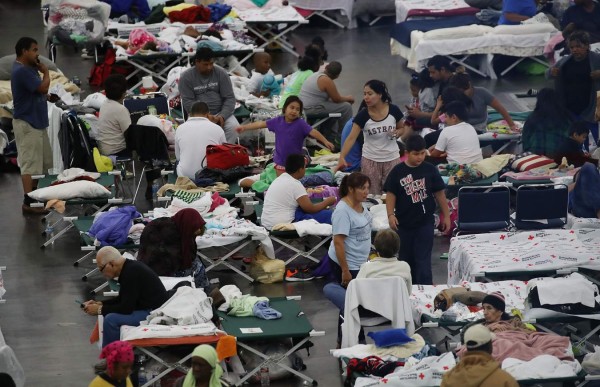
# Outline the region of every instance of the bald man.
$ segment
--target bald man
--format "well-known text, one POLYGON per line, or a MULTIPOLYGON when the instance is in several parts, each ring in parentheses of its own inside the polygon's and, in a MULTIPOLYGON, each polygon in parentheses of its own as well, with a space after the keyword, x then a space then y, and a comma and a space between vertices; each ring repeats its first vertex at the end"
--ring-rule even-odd
POLYGON ((263 81, 264 77, 267 73, 274 75, 271 69, 271 54, 264 52, 258 52, 260 53, 255 53, 253 57, 254 69, 251 76, 250 81, 247 87, 247 91, 252 94, 258 97, 266 97, 270 95, 270 90, 261 91, 263 81))
POLYGON ((84 302, 82 306, 86 313, 93 316, 104 315, 102 347, 120 339, 120 329, 121 325, 139 326, 141 321, 145 320, 151 311, 161 306, 167 299, 167 291, 157 275, 144 263, 124 258, 116 248, 108 246, 100 249, 97 254, 96 263, 99 270, 108 280, 118 278, 119 287, 119 295, 115 298, 102 302, 91 300, 84 302))

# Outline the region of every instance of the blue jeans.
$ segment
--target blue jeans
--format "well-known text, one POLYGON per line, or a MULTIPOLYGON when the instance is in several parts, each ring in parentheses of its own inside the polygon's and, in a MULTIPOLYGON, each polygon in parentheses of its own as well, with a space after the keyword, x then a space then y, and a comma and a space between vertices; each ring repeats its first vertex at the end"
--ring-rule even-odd
POLYGON ((103 339, 102 346, 104 347, 112 342, 120 340, 120 329, 122 325, 135 326, 139 326, 141 321, 145 320, 151 311, 147 310, 139 310, 128 314, 110 313, 104 317, 103 328, 103 339))
POLYGON ((413 228, 403 228, 399 227, 397 231, 401 241, 399 255, 399 259, 408 263, 411 269, 413 284, 428 285, 432 285, 432 275, 431 254, 433 245, 434 231, 434 224, 432 220, 419 227, 413 228))
POLYGON ((332 224, 332 219, 331 221, 333 211, 325 209, 320 211, 316 213, 310 214, 305 212, 298 206, 295 213, 294 222, 304 220, 313 219, 320 223, 325 224, 332 224))

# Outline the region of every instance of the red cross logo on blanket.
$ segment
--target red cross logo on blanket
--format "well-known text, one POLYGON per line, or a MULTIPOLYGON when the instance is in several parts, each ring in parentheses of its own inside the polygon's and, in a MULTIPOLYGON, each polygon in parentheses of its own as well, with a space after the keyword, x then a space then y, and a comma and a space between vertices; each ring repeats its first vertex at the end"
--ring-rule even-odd
POLYGON ((570 233, 573 234, 575 233, 574 230, 571 230, 570 233))
POLYGON ((143 331, 145 332, 149 330, 148 328, 144 328, 143 331))
POLYGON ((511 259, 515 262, 519 262, 519 260, 520 259, 516 258, 511 259))
POLYGON ((429 303, 424 306, 427 306, 425 307, 429 309, 433 306, 429 303))
POLYGON ((497 133, 493 133, 492 136, 494 139, 498 137, 498 134, 497 133))
POLYGON ((551 258, 555 259, 557 257, 555 255, 551 255, 551 258))
POLYGON ((422 373, 421 372, 418 376, 419 378, 423 380, 425 377, 426 376, 422 373))
POLYGON ((534 265, 530 263, 530 264, 527 265, 530 267, 534 266, 534 265))
POLYGON ((380 380, 383 384, 387 384, 388 380, 389 379, 384 378, 380 380))
POLYGON ((443 368, 444 370, 448 370, 450 368, 448 366, 444 366, 443 368))
POLYGON ((529 235, 528 239, 531 240, 535 239, 534 238, 534 236, 533 235, 529 235))
POLYGON ((501 234, 500 237, 501 240, 504 240, 506 238, 505 234, 501 234))

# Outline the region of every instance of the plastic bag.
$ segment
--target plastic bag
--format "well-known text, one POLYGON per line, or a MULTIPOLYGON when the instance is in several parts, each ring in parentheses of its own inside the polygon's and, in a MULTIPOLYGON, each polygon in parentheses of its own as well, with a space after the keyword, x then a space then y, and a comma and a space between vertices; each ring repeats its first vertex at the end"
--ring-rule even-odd
POLYGON ((597 375, 600 374, 600 346, 594 346, 594 352, 586 354, 581 364, 586 373, 593 375, 597 375))
POLYGON ((459 302, 454 302, 446 311, 442 313, 441 319, 448 321, 461 321, 468 320, 472 314, 468 307, 464 304, 459 302))

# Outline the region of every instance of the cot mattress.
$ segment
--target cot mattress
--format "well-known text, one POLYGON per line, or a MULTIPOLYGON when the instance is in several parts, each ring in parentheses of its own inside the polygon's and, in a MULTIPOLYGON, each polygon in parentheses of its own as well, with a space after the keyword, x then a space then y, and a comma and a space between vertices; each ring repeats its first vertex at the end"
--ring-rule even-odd
POLYGON ((217 328, 211 321, 206 323, 185 326, 169 325, 141 325, 137 327, 125 326, 121 326, 121 340, 130 342, 132 345, 139 346, 167 345, 190 344, 212 343, 218 341, 219 337, 226 334, 217 328))
POLYGON ((305 19, 295 8, 287 6, 288 7, 280 7, 276 8, 274 7, 265 9, 259 8, 253 9, 249 9, 242 11, 238 11, 238 15, 240 19, 247 23, 274 22, 291 22, 295 21, 299 23, 305 22, 305 19))
POLYGON ((411 17, 442 17, 462 15, 475 15, 480 9, 469 6, 464 0, 395 0, 396 16, 396 23, 402 22, 411 17))
POLYGON ((572 268, 586 268, 594 270, 600 270, 600 229, 577 229, 575 230, 549 230, 534 232, 502 233, 495 233, 459 236, 452 238, 448 258, 448 285, 458 285, 465 281, 472 282, 476 280, 476 273, 506 273, 548 271, 572 268))
POLYGON ((568 214, 567 225, 567 229, 580 229, 584 228, 593 229, 600 229, 600 219, 596 218, 580 218, 576 217, 571 214, 568 214))

